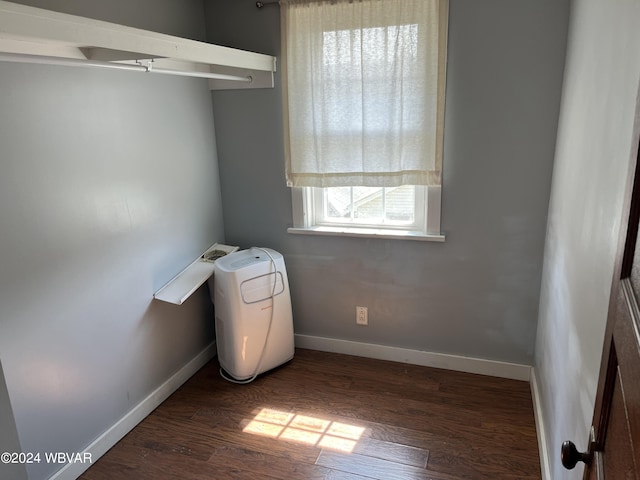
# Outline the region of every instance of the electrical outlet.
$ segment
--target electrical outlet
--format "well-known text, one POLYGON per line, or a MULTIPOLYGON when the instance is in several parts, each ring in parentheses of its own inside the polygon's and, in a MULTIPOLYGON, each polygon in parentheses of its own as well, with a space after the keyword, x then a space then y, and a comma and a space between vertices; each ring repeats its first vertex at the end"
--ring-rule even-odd
POLYGON ((359 325, 368 325, 368 307, 356 306, 356 323, 359 325))

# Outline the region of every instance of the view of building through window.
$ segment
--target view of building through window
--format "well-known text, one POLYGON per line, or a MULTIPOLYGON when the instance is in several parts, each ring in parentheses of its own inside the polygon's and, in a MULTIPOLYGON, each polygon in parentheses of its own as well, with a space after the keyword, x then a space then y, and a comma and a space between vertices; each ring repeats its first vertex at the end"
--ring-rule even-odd
POLYGON ((380 224, 404 226, 415 223, 415 186, 406 185, 399 187, 332 187, 324 189, 323 214, 324 221, 343 223, 347 222, 380 224))

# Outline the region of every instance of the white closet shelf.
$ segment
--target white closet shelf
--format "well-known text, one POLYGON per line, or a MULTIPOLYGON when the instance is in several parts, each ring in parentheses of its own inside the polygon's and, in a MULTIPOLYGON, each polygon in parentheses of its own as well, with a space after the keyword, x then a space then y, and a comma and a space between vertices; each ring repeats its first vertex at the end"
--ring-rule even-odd
POLYGON ((28 6, 0 0, 0 53, 32 55, 101 62, 128 63, 139 61, 148 66, 148 60, 153 60, 152 67, 189 72, 212 73, 252 78, 245 82, 214 79, 209 81, 210 89, 253 88, 273 88, 273 73, 276 69, 276 57, 182 38, 173 36, 28 6))
POLYGON ((154 298, 165 302, 180 305, 186 301, 197 289, 213 275, 214 267, 214 263, 203 259, 204 255, 214 250, 221 250, 227 253, 231 253, 238 250, 239 247, 225 245, 216 243, 209 248, 197 259, 154 294, 154 298))

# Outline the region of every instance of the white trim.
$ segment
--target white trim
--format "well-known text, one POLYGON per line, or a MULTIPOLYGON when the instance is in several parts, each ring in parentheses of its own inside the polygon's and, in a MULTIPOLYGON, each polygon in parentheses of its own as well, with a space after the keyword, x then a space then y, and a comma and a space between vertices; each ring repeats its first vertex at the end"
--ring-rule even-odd
MULTIPOLYGON (((91 453, 92 462, 95 462, 137 425, 211 359, 216 355, 216 345, 213 341, 183 367, 137 405, 95 440, 83 449, 83 453, 91 453)), ((52 475, 48 480, 75 480, 92 465, 79 462, 68 464, 52 475)))
POLYGON ((291 227, 287 229, 287 233, 294 234, 329 236, 359 237, 364 238, 378 238, 402 240, 444 242, 446 238, 445 235, 431 235, 413 231, 370 228, 342 227, 338 227, 318 226, 318 227, 303 228, 291 227))
POLYGON ((531 377, 530 382, 537 435, 541 469, 542 480, 551 480, 550 459, 549 459, 547 438, 543 418, 543 410, 535 367, 531 367, 531 377))
POLYGON ((440 235, 441 230, 441 193, 442 189, 441 186, 430 186, 427 188, 426 211, 425 213, 426 217, 426 233, 429 235, 440 235))
POLYGON ((310 219, 308 213, 312 211, 312 210, 309 206, 310 199, 309 198, 310 194, 309 189, 302 187, 291 187, 292 203, 293 225, 294 228, 309 228, 313 223, 310 219))
POLYGON ((527 365, 504 362, 454 355, 416 350, 321 337, 295 334, 295 347, 386 360, 424 366, 499 377, 525 381, 530 381, 531 366, 527 365))

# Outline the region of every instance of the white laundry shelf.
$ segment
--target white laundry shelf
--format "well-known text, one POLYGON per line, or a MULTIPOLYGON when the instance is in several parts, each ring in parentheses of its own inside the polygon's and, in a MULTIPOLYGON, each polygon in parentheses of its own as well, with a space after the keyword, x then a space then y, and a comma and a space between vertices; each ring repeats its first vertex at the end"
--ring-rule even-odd
POLYGON ((216 243, 208 249, 197 259, 154 294, 154 298, 165 302, 180 305, 186 301, 194 292, 212 276, 214 269, 214 263, 203 259, 205 254, 214 250, 221 250, 230 253, 237 251, 239 247, 230 246, 216 243))
POLYGON ((272 56, 149 31, 116 24, 0 0, 0 53, 3 61, 13 61, 116 68, 161 73, 208 77, 210 89, 273 88, 273 73, 276 69, 276 58, 272 56))

